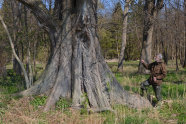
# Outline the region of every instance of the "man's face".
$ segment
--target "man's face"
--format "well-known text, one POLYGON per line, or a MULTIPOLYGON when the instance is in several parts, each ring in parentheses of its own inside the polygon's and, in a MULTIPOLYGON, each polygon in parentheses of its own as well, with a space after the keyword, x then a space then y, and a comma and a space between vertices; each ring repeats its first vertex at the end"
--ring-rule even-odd
POLYGON ((160 61, 158 54, 156 57, 155 55, 155 61, 158 62, 160 61))

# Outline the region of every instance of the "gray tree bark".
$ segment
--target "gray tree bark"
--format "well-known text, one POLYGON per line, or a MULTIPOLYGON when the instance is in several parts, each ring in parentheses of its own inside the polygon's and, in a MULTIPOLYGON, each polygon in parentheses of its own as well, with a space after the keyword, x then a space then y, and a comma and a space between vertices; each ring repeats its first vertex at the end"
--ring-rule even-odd
POLYGON ((24 9, 24 19, 25 25, 24 23, 25 31, 25 39, 27 43, 27 54, 26 69, 27 73, 29 77, 29 84, 30 82, 29 86, 30 88, 33 84, 33 73, 31 63, 31 52, 30 51, 31 47, 30 43, 31 44, 29 39, 28 38, 28 30, 27 15, 27 11, 25 6, 24 9))
POLYGON ((186 68, 186 0, 184 0, 184 18, 185 22, 184 20, 185 31, 185 35, 184 39, 185 43, 185 58, 184 62, 183 67, 186 68))
MULTIPOLYGON (((153 26, 154 22, 156 16, 157 17, 158 12, 163 6, 163 0, 157 0, 159 1, 151 0, 145 0, 145 4, 144 9, 145 13, 144 24, 143 35, 143 39, 142 46, 141 55, 140 59, 142 60, 146 60, 144 61, 149 64, 150 62, 151 64, 151 57, 152 41, 153 32, 154 26, 153 28, 154 24, 153 26)), ((140 73, 148 73, 148 70, 146 70, 141 62, 141 60, 139 64, 138 71, 140 73)))
POLYGON ((125 55, 124 57, 125 53, 124 55, 127 39, 127 26, 128 14, 129 8, 130 0, 126 0, 124 8, 124 13, 123 11, 124 16, 122 34, 122 42, 120 54, 119 58, 118 67, 119 70, 123 70, 123 63, 124 59, 125 55))
MULTIPOLYGON (((179 40, 179 32, 178 34, 179 30, 179 27, 180 23, 179 25, 180 21, 179 23, 180 16, 178 11, 177 10, 175 17, 175 22, 174 20, 176 30, 175 37, 175 48, 176 52, 175 50, 176 62, 176 71, 179 71, 178 58, 179 60, 178 56, 179 58, 178 53, 179 55, 178 50, 179 49, 178 46, 180 41, 179 40)), ((180 1, 178 0, 176 2, 177 8, 179 11, 180 7, 180 1)))
MULTIPOLYGON (((168 52, 168 46, 167 41, 162 41, 163 53, 163 58, 166 65, 168 65, 168 61, 169 57, 168 52)), ((168 35, 168 26, 167 22, 168 24, 168 20, 167 7, 165 3, 165 13, 166 27, 166 34, 165 32, 166 36, 166 38, 167 40, 169 36, 168 35)))
POLYGON ((48 33, 50 37, 51 45, 51 54, 48 63, 44 72, 37 82, 36 80, 36 85, 25 91, 20 94, 25 95, 32 95, 45 94, 49 96, 44 110, 46 111, 50 109, 58 101, 60 97, 68 98, 72 98, 73 103, 73 107, 81 107, 84 100, 88 99, 88 107, 96 111, 105 110, 111 109, 111 105, 115 103, 123 104, 127 105, 131 107, 139 108, 150 107, 151 105, 148 100, 143 98, 138 95, 128 93, 122 88, 116 80, 106 63, 100 51, 100 45, 97 37, 96 30, 96 22, 97 0, 70 0, 62 1, 61 5, 64 11, 56 11, 58 12, 62 12, 62 19, 59 13, 56 15, 57 21, 53 20, 49 14, 42 7, 42 2, 35 1, 31 0, 17 0, 25 5, 30 8, 38 20, 40 24, 48 33))

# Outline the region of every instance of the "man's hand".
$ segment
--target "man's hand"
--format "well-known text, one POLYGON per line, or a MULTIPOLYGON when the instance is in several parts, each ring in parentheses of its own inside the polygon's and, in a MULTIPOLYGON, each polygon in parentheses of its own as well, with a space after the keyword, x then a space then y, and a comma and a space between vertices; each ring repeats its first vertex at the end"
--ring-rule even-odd
POLYGON ((145 63, 145 61, 143 60, 141 60, 141 63, 145 63))
POLYGON ((153 77, 154 82, 158 81, 157 80, 157 78, 155 77, 153 77))

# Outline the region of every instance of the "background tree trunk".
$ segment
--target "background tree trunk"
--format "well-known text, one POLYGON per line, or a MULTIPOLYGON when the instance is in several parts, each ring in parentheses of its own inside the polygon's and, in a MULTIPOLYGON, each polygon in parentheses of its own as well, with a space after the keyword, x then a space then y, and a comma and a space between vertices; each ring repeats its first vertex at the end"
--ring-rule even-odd
POLYGON ((25 16, 24 20, 25 24, 24 23, 25 30, 24 34, 25 32, 25 39, 27 43, 27 54, 26 69, 27 73, 29 77, 29 84, 30 82, 29 86, 30 88, 33 84, 33 74, 31 64, 31 56, 30 51, 31 47, 30 43, 31 44, 29 39, 28 38, 28 31, 27 16, 27 11, 25 6, 24 9, 24 18, 25 16))
POLYGON ((184 18, 185 22, 184 20, 185 32, 184 31, 185 35, 184 40, 185 42, 185 58, 184 62, 183 67, 186 68, 186 0, 184 0, 184 18))
MULTIPOLYGON (((17 41, 18 39, 16 34, 18 31, 18 25, 19 21, 18 17, 20 16, 19 7, 18 3, 14 1, 10 1, 11 9, 13 17, 13 31, 12 29, 13 35, 13 42, 15 45, 15 51, 18 57, 19 57, 20 54, 18 46, 18 41, 17 41)), ((16 74, 21 75, 21 68, 19 64, 19 63, 15 57, 13 59, 13 70, 14 70, 16 74)))
MULTIPOLYGON (((152 42, 152 38, 154 26, 154 21, 157 16, 158 12, 163 6, 163 0, 158 0, 156 4, 155 0, 145 0, 145 4, 144 9, 145 13, 144 24, 143 35, 143 39, 141 55, 140 60, 144 60, 147 64, 151 63, 151 56, 152 42)), ((140 61, 138 69, 139 74, 140 73, 148 73, 148 72, 144 67, 141 62, 142 61, 140 61)))
POLYGON ((129 8, 130 0, 126 0, 124 8, 124 13, 123 11, 124 18, 123 22, 122 37, 122 42, 120 54, 119 58, 118 67, 119 70, 123 70, 123 63, 124 59, 125 55, 124 57, 125 53, 124 55, 126 45, 127 35, 127 26, 128 14, 129 8))
POLYGON ((176 0, 176 6, 178 10, 176 12, 175 19, 174 23, 175 23, 176 30, 175 37, 175 48, 176 52, 175 50, 176 62, 176 71, 179 71, 178 58, 179 60, 178 56, 179 58, 178 53, 179 55, 178 51, 179 53, 178 46, 180 41, 179 38, 180 35, 179 30, 180 22, 179 21, 180 17, 178 9, 179 11, 180 9, 180 1, 178 0, 176 0))
POLYGON ((35 81, 35 78, 37 74, 36 67, 36 60, 37 48, 39 37, 38 39, 39 35, 38 37, 39 33, 38 32, 34 42, 33 49, 33 77, 34 77, 33 81, 35 81))
POLYGON ((166 22, 166 31, 165 36, 166 34, 166 38, 163 42, 162 40, 163 54, 163 58, 166 65, 168 65, 168 61, 169 57, 168 52, 168 44, 167 39, 168 41, 168 34, 169 36, 168 31, 168 26, 167 22, 168 24, 168 20, 167 7, 165 3, 165 16, 166 20, 165 18, 166 22))
MULTIPOLYGON (((179 71, 178 62, 178 44, 179 43, 175 42, 176 55, 176 71, 179 71)), ((175 38, 175 40, 176 40, 176 39, 175 38)))

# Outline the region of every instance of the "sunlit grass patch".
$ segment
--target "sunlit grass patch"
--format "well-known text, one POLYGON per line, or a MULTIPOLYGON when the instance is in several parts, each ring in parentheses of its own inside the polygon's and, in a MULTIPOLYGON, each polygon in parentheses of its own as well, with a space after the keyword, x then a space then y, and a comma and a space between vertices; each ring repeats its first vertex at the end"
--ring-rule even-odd
POLYGON ((163 84, 162 85, 162 95, 164 99, 170 98, 173 99, 177 99, 182 98, 186 96, 186 85, 184 84, 177 84, 169 83, 165 83, 163 84))
POLYGON ((183 100, 168 100, 164 102, 164 103, 159 110, 160 116, 164 118, 164 119, 171 120, 177 120, 177 123, 182 123, 180 124, 184 123, 182 124, 186 123, 186 110, 185 112, 186 108, 186 101, 185 103, 186 98, 185 100, 181 101, 183 100))
POLYGON ((108 111, 100 113, 105 117, 105 119, 104 124, 112 124, 116 123, 119 124, 142 124, 151 122, 152 123, 156 124, 160 124, 161 121, 159 119, 158 114, 153 114, 158 112, 156 111, 158 110, 150 109, 145 109, 139 110, 141 109, 137 110, 139 109, 130 108, 126 106, 117 104, 113 106, 113 109, 115 112, 116 113, 108 111))

